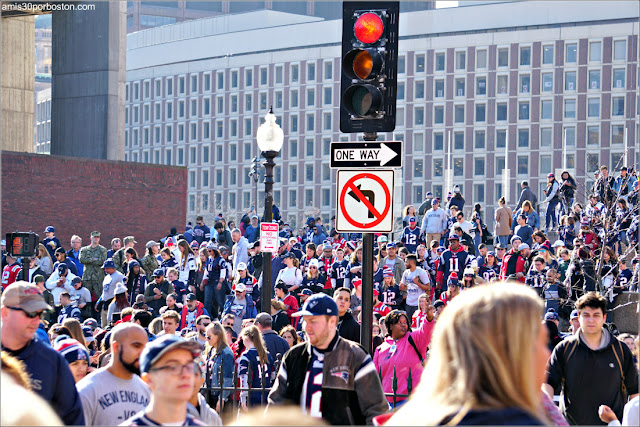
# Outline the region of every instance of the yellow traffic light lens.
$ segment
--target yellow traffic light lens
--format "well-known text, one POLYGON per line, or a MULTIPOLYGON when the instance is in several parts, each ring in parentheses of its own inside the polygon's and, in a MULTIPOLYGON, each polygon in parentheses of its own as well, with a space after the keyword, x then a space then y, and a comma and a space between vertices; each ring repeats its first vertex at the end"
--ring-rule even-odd
POLYGON ((368 12, 360 16, 357 20, 354 26, 354 34, 359 41, 366 44, 370 44, 379 40, 382 35, 384 26, 380 17, 374 13, 368 12))
POLYGON ((368 78, 371 73, 373 66, 373 59, 370 54, 366 51, 362 51, 355 56, 353 63, 353 68, 355 75, 364 80, 368 78))

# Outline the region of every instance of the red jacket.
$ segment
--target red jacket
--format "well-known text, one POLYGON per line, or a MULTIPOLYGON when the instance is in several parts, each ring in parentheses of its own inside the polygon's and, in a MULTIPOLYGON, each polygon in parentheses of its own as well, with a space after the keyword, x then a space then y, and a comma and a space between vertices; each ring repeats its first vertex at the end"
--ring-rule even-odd
POLYGON ((300 317, 292 317, 292 314, 296 313, 299 309, 299 304, 296 298, 292 294, 287 294, 282 302, 286 305, 287 309, 286 308, 286 313, 292 326, 296 329, 300 317))
POLYGON ((3 270, 1 280, 2 290, 6 289, 10 285, 14 283, 17 279, 17 277, 21 270, 21 265, 16 262, 14 264, 5 266, 3 270))
POLYGON ((517 258, 515 261, 515 273, 523 273, 523 276, 517 279, 519 281, 523 283, 525 282, 526 275, 525 268, 525 259, 521 256, 519 251, 515 253, 512 248, 503 258, 499 276, 500 280, 505 280, 509 274, 507 273, 510 260, 513 265, 512 257, 516 256, 517 258))
MULTIPOLYGON (((181 318, 178 329, 181 330, 185 328, 187 320, 188 308, 187 304, 184 304, 181 314, 181 318)), ((204 314, 205 314, 204 309, 204 304, 197 300, 196 305, 196 319, 200 316, 204 314)))

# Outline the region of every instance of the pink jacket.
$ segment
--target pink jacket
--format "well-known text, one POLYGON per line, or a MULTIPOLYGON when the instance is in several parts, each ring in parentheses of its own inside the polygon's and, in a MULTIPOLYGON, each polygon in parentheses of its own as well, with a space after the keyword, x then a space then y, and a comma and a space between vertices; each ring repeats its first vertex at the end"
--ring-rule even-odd
MULTIPOLYGON (((394 341, 390 336, 376 349, 373 360, 377 372, 381 372, 383 389, 385 393, 393 393, 393 376, 394 368, 396 369, 397 383, 397 394, 407 394, 407 379, 411 370, 412 390, 415 390, 420 380, 423 368, 417 353, 409 342, 408 338, 411 335, 415 343, 423 358, 425 358, 427 348, 431 339, 433 328, 435 324, 435 319, 429 322, 425 319, 422 323, 419 329, 409 332, 402 338, 395 343, 395 351, 391 352, 394 341)), ((406 399, 406 397, 400 397, 395 400, 398 402, 406 399)), ((387 397, 389 402, 393 402, 393 397, 387 397)))

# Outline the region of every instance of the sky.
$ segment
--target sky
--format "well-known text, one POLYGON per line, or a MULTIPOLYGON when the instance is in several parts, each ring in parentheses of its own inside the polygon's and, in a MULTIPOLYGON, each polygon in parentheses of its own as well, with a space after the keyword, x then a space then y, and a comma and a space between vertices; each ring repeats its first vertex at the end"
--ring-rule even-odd
POLYGON ((457 7, 458 5, 458 1, 437 1, 436 4, 436 8, 442 8, 457 7))

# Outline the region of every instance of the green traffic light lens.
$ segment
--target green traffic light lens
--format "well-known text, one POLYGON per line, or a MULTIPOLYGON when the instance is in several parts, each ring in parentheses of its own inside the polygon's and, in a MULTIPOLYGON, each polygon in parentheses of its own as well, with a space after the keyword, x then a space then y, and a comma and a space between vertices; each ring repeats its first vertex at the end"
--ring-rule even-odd
POLYGON ((352 98, 352 105, 355 113, 359 116, 364 116, 368 114, 371 108, 373 99, 369 91, 364 87, 358 87, 354 92, 352 98))

